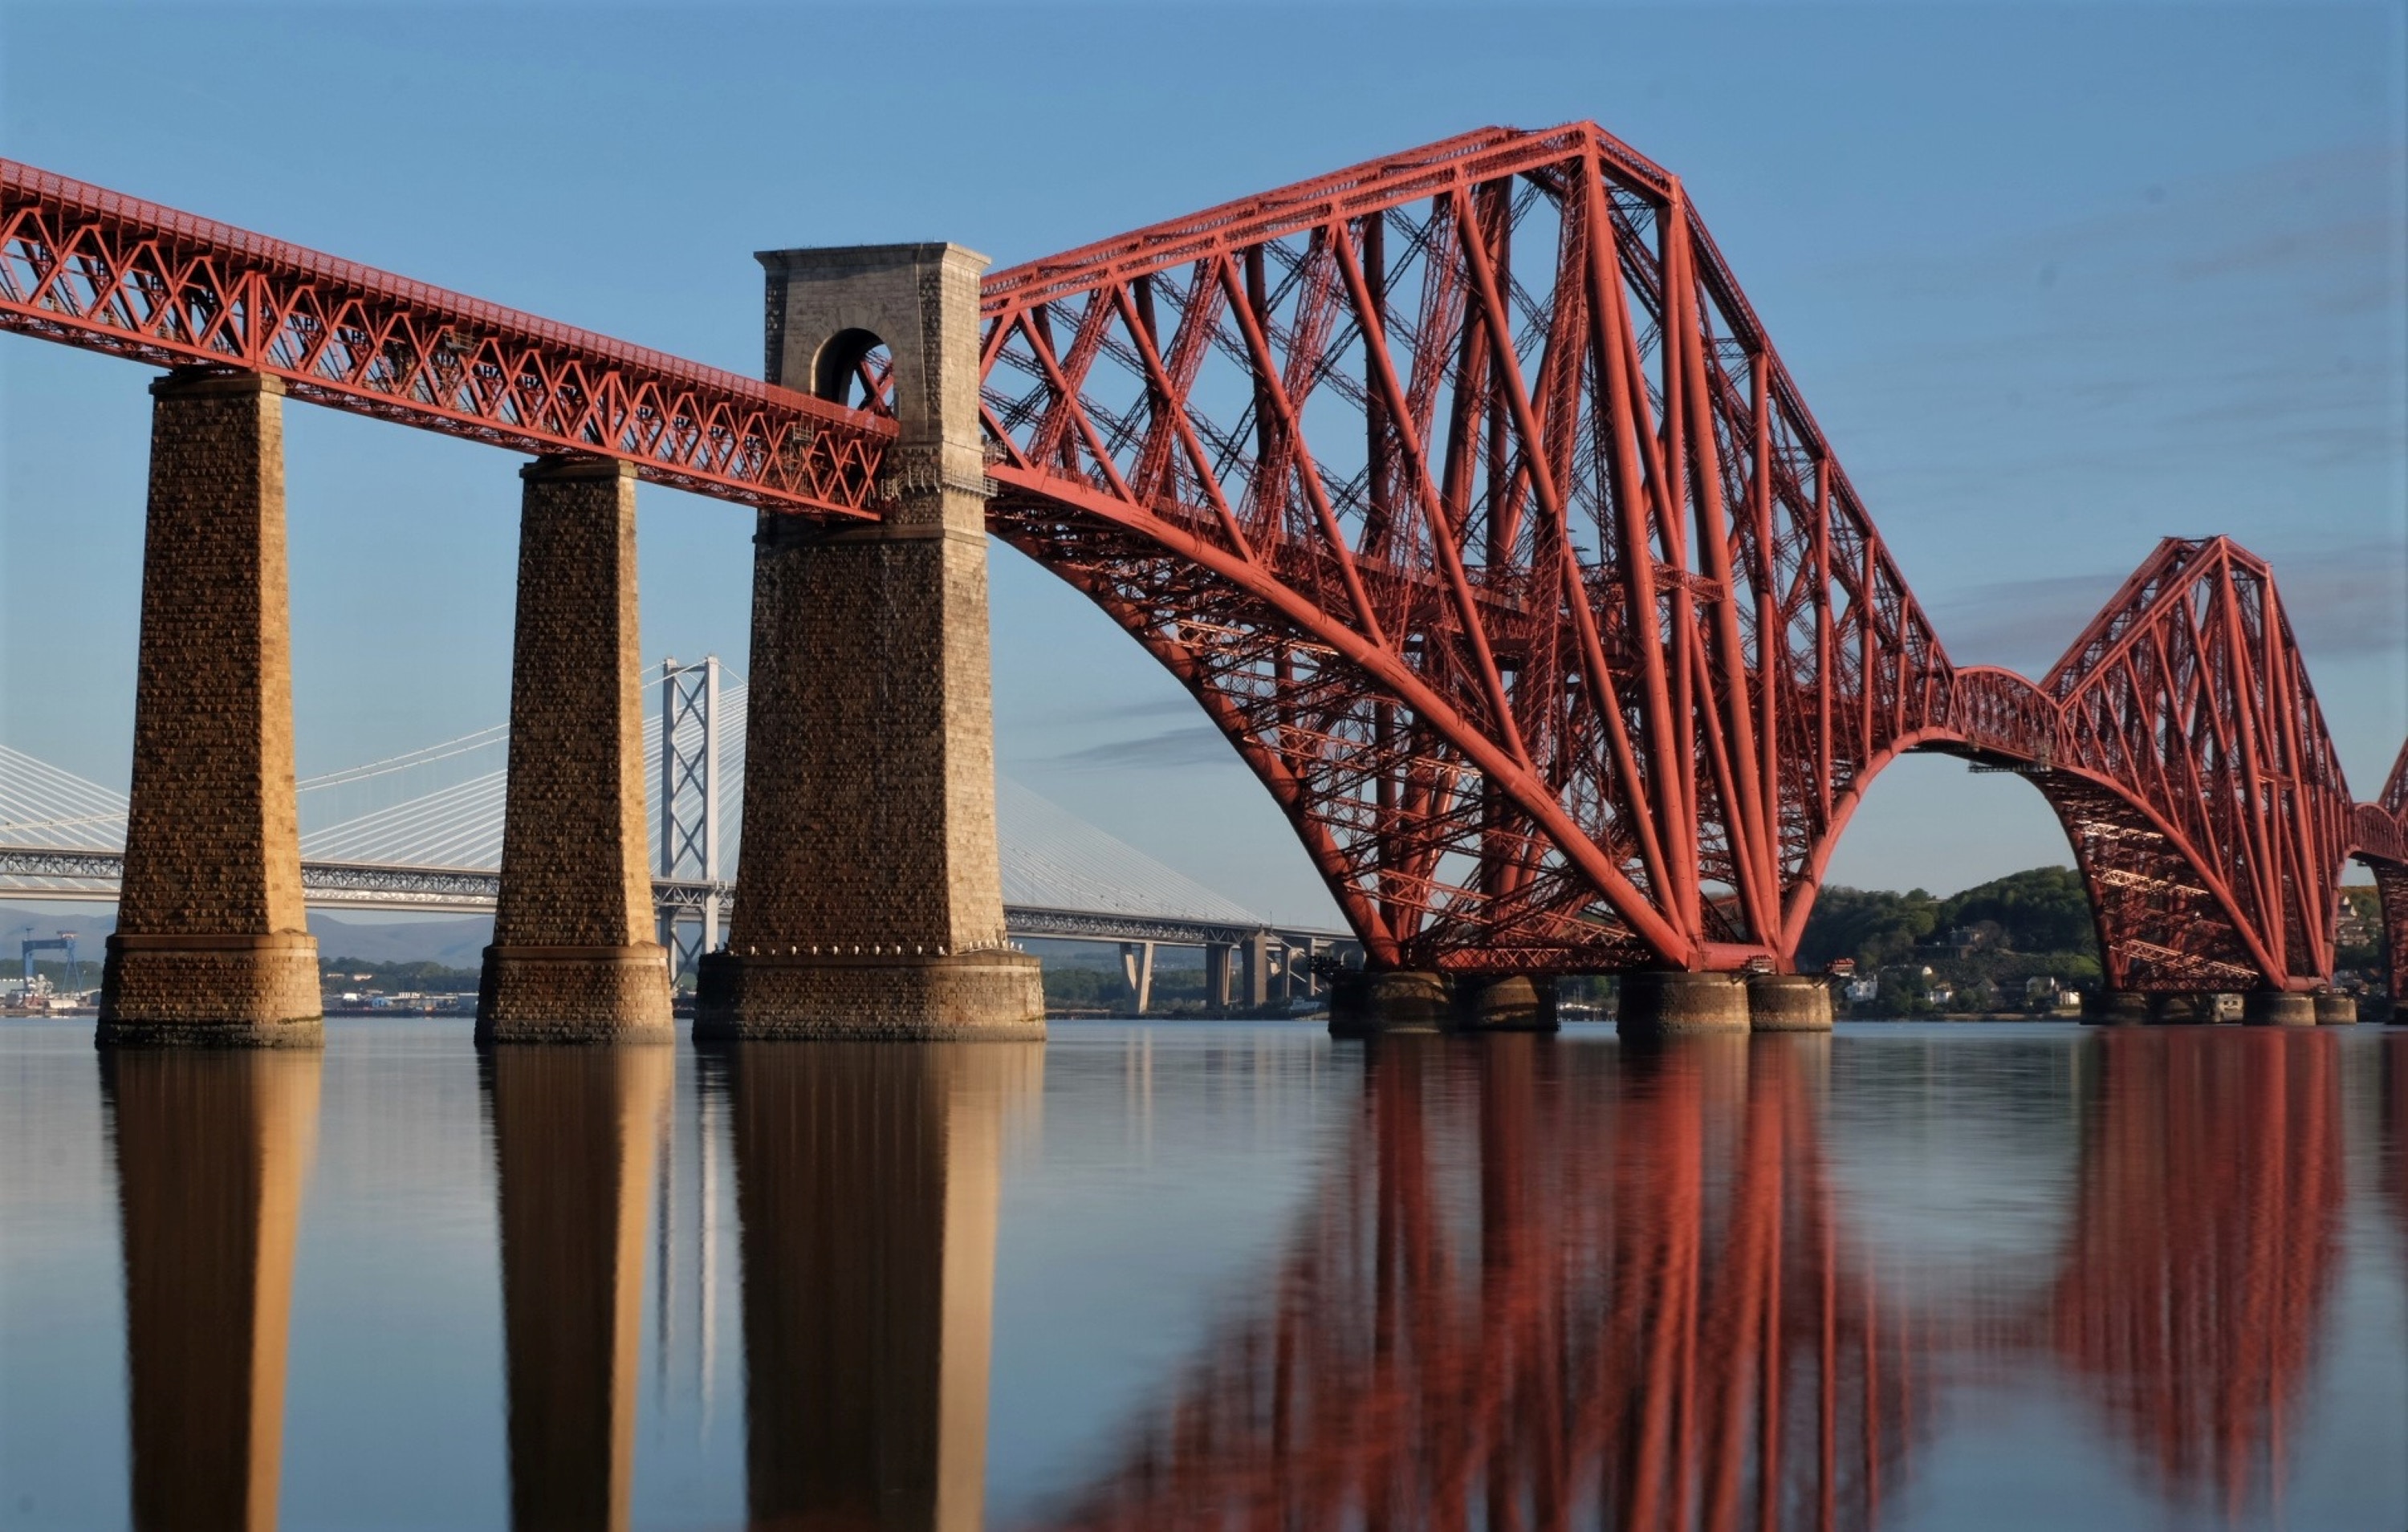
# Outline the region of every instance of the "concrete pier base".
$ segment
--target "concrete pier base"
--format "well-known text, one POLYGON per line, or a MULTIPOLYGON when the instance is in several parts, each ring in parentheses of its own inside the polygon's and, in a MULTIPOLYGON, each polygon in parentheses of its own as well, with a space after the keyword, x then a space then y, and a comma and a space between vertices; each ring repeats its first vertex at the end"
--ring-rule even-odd
POLYGON ((1749 991, 1742 975, 1728 973, 1696 973, 1663 970, 1634 970, 1619 975, 1618 1034, 1628 1038, 1748 1031, 1751 1024, 1749 991))
POLYGON ((1829 983, 1813 975, 1774 974, 1752 976, 1746 982, 1750 1029, 1759 1032, 1828 1032, 1835 1024, 1835 1009, 1829 983))
POLYGON ((294 781, 280 382, 262 376, 178 373, 154 384, 134 748, 117 932, 107 940, 96 1038, 99 1045, 311 1046, 322 1041, 316 942, 308 933, 302 898, 294 781))
POLYGON ((1451 1024, 1455 1030, 1471 1033, 1508 1032, 1551 1032, 1560 1029, 1556 1010, 1556 982, 1553 976, 1490 975, 1457 975, 1453 986, 1451 1024))
POLYGON ((632 465, 598 459, 546 458, 523 469, 507 803, 494 944, 485 949, 475 1036, 478 1043, 670 1041, 674 1036, 665 949, 651 939, 655 924, 645 853, 646 814, 636 575, 635 474, 632 465))
POLYGON ((1333 1038, 1357 1038, 1395 1033, 1437 1033, 1450 1024, 1453 1009, 1446 979, 1438 973, 1413 970, 1345 970, 1331 979, 1328 1031, 1333 1038))
POLYGON ((2309 1026, 2317 1024, 2315 998, 2309 995, 2272 991, 2258 991, 2243 996, 2243 1024, 2255 1026, 2309 1026))
POLYGON ((2315 995, 2313 999, 2316 1024, 2323 1025, 2355 1024, 2360 1020, 2358 999, 2348 995, 2328 993, 2315 995))
POLYGON ((2094 991, 2084 994, 2080 1019, 2085 1024, 2125 1025, 2146 1024, 2152 1017, 2152 1001, 2147 994, 2135 991, 2094 991))

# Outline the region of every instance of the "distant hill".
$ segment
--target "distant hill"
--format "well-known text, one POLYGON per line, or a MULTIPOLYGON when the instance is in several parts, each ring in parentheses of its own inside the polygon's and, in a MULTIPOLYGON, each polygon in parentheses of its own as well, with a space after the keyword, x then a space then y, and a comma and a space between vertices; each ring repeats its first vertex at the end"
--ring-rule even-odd
MULTIPOLYGON (((492 918, 480 914, 429 920, 382 921, 309 912, 308 927, 318 938, 322 959, 355 958, 371 963, 432 962, 453 967, 475 968, 480 965, 482 950, 491 940, 492 918)), ((114 906, 92 905, 89 912, 70 915, 47 914, 21 906, 0 905, 0 958, 13 965, 29 924, 36 938, 72 932, 79 943, 79 958, 96 963, 103 954, 104 938, 115 928, 114 906)))

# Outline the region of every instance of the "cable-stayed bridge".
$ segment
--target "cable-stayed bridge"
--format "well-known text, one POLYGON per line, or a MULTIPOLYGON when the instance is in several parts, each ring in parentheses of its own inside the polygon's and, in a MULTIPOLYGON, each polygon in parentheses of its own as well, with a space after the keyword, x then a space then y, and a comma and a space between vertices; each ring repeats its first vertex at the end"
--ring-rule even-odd
MULTIPOLYGON (((383 759, 299 780, 305 897, 314 907, 383 910, 490 912, 498 895, 507 795, 509 728, 501 723, 383 759)), ((1335 931, 1283 927, 1007 778, 998 780, 996 802, 1007 925, 1013 936, 1204 948, 1229 999, 1231 954, 1242 970, 1268 957, 1278 970, 1348 938, 1335 931)), ((674 943, 681 972, 716 941, 738 888, 732 875, 741 837, 748 684, 710 661, 682 666, 669 659, 645 672, 645 691, 661 701, 643 720, 643 756, 650 795, 648 842, 657 850, 652 891, 664 943, 674 943)), ((119 891, 128 805, 123 794, 0 744, 0 895, 40 900, 114 900, 119 891)), ((1150 957, 1133 951, 1132 966, 1150 966, 1150 957)))

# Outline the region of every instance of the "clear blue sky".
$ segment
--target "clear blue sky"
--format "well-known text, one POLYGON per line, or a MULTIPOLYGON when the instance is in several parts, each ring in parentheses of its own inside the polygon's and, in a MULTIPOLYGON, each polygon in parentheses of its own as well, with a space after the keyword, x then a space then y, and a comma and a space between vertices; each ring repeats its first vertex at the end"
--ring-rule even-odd
MULTIPOLYGON (((2407 12, 2401 7, 1715 7, 1681 9, 1014 7, 0 7, 0 141, 8 156, 726 367, 758 370, 759 248, 944 237, 1010 263, 1478 125, 1594 119, 1682 175, 1956 658, 2039 669, 2159 536, 2229 532, 2274 561, 2355 786, 2371 795, 2408 725, 2407 12)), ((304 773, 390 754, 506 715, 517 484, 509 456, 299 406, 288 415, 296 708, 304 773)), ((129 747, 147 416, 141 369, 25 339, 0 340, 0 740, 121 786, 129 747)), ((999 551, 995 610, 999 756, 1009 774, 1233 895, 1294 920, 1329 908, 1268 799, 1151 661, 1052 577, 999 551)), ((2037 794, 1921 759, 1883 778, 1834 866, 1841 881, 1946 890, 2066 853, 2037 794)), ((741 509, 647 488, 640 521, 646 656, 717 652, 745 666, 750 519, 741 509)))

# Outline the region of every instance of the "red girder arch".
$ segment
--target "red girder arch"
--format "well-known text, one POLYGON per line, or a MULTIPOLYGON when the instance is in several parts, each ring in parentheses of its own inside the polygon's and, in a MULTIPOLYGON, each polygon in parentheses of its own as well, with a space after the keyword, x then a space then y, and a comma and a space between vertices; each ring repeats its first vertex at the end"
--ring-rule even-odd
POLYGON ((1677 179, 1589 123, 1540 132, 1487 129, 988 278, 984 368, 996 531, 1095 599, 1188 685, 1284 809, 1376 965, 1475 969, 1726 966, 1787 946, 1817 846, 1865 773, 1901 739, 1941 723, 1951 683, 1944 654, 1677 179))

